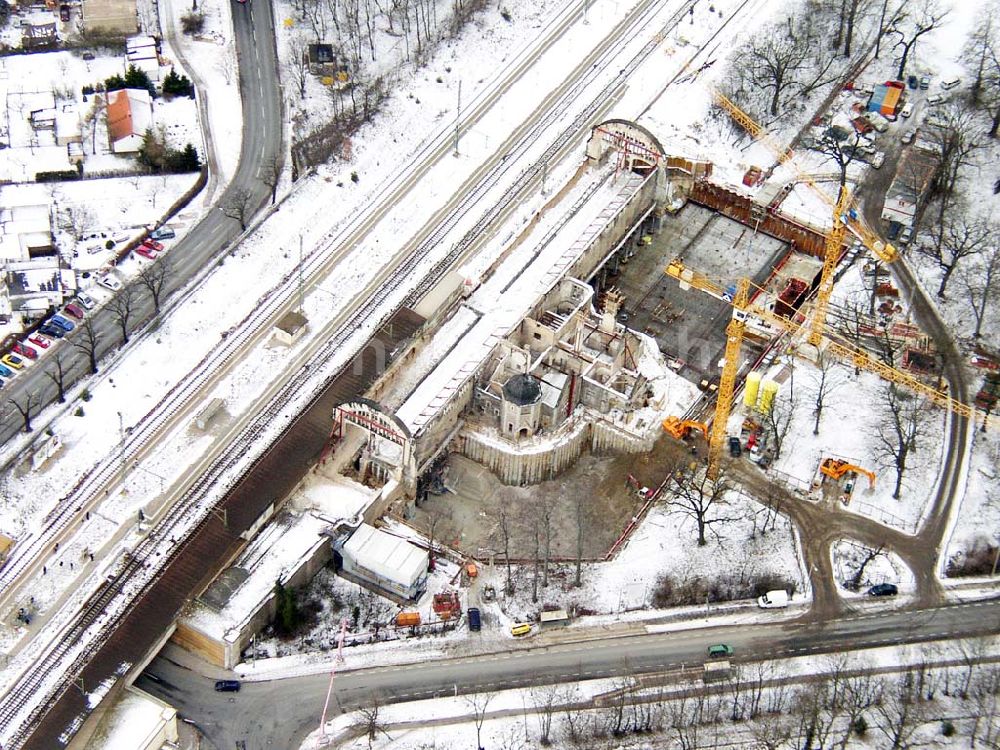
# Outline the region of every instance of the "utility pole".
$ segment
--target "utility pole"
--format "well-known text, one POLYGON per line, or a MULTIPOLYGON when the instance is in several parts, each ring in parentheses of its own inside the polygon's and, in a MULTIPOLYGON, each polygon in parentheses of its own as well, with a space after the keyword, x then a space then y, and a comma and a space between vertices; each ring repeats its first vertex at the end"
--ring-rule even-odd
POLYGON ((303 307, 303 299, 304 295, 303 280, 303 238, 301 232, 299 235, 299 251, 298 274, 298 312, 302 315, 303 307))
POLYGON ((123 418, 121 411, 117 412, 119 424, 119 450, 120 480, 121 490, 122 494, 127 494, 126 483, 126 475, 127 467, 125 457, 125 451, 124 440, 125 436, 123 418))
POLYGON ((454 155, 459 156, 460 129, 461 121, 461 81, 458 82, 457 99, 457 112, 454 137, 454 155))

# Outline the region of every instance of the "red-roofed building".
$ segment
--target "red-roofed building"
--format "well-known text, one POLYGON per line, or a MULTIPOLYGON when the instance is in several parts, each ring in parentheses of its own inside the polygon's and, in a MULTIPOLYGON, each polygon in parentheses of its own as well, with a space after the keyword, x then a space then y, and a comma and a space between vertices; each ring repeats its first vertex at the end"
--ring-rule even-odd
POLYGON ((138 151, 142 144, 145 132, 152 126, 152 107, 150 93, 143 89, 124 89, 108 93, 107 107, 107 123, 111 148, 114 153, 133 153, 138 151))

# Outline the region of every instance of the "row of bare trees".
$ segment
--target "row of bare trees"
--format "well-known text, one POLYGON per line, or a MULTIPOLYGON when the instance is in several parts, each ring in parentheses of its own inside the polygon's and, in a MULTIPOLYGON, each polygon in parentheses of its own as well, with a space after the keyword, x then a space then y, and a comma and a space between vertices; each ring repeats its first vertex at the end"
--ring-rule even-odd
POLYGON ((874 44, 876 57, 885 48, 896 55, 899 78, 903 77, 920 39, 943 24, 949 11, 939 0, 803 0, 794 5, 785 17, 758 30, 733 52, 723 87, 728 95, 760 122, 772 123, 785 114, 799 109, 804 98, 836 81, 848 73, 859 60, 859 45, 862 53, 874 44))
MULTIPOLYGON (((166 283, 172 272, 172 265, 169 258, 163 257, 153 263, 143 265, 139 270, 137 282, 126 285, 109 300, 106 306, 116 323, 121 334, 121 344, 127 344, 138 323, 136 319, 138 309, 143 297, 148 295, 153 304, 154 316, 159 315, 166 283)), ((67 339, 70 345, 85 357, 89 374, 97 374, 99 367, 99 358, 103 337, 95 325, 93 317, 89 317, 77 325, 77 330, 67 339)), ((57 348, 45 355, 43 372, 56 388, 57 403, 65 403, 67 387, 75 369, 66 349, 57 348)), ((20 418, 24 432, 29 433, 34 429, 32 421, 44 404, 40 392, 28 391, 20 397, 7 399, 7 403, 20 418)))
MULTIPOLYGON (((997 747, 1000 736, 1000 665, 986 660, 987 648, 984 640, 958 642, 947 656, 932 646, 925 647, 925 659, 895 673, 878 674, 859 660, 842 654, 826 658, 817 674, 792 681, 780 662, 762 661, 732 668, 721 682, 711 685, 694 685, 678 690, 637 690, 633 677, 620 677, 598 702, 584 699, 576 685, 544 686, 528 690, 523 722, 503 722, 498 728, 486 727, 497 693, 475 692, 464 697, 470 727, 475 731, 475 748, 492 747, 515 750, 536 746, 619 747, 628 735, 659 736, 682 750, 701 750, 738 746, 760 750, 846 750, 857 747, 876 747, 888 750, 906 750, 928 744, 931 737, 944 735, 969 746, 997 747), (947 665, 933 664, 927 657, 948 657, 947 665)), ((382 699, 376 694, 360 713, 370 749, 380 736, 392 740, 394 729, 380 718, 382 699)))

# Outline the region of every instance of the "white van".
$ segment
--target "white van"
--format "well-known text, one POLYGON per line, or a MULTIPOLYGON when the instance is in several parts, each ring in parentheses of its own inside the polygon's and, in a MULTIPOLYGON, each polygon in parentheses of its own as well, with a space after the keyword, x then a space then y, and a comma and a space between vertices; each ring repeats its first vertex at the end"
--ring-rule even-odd
POLYGON ((790 599, 788 592, 785 590, 774 590, 769 592, 758 598, 758 605, 762 608, 784 608, 788 606, 790 599))
POLYGON ((941 88, 945 90, 949 90, 959 85, 961 81, 959 77, 954 76, 941 81, 941 88))
POLYGON ((907 118, 911 116, 913 111, 913 102, 907 102, 902 108, 899 114, 903 117, 907 118))

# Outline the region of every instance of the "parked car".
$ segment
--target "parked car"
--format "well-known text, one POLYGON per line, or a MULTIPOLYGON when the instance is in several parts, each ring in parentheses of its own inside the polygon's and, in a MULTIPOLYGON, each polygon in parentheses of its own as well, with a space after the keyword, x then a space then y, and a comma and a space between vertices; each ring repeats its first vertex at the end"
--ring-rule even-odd
POLYGON ((215 690, 219 692, 239 692, 241 684, 238 680, 219 680, 215 682, 215 690))
POLYGON ((0 359, 4 364, 15 370, 21 370, 24 366, 24 360, 12 353, 5 354, 0 359))
POLYGON ((716 644, 708 647, 707 652, 709 658, 712 659, 727 658, 732 656, 734 652, 731 646, 724 644, 716 644))
POLYGON ((512 636, 519 637, 527 635, 531 632, 531 625, 528 623, 516 623, 511 628, 511 632, 512 636))
POLYGON ((904 145, 908 145, 913 142, 915 135, 915 131, 911 129, 903 131, 901 138, 901 143, 904 145))
POLYGON ((21 342, 15 342, 12 346, 12 351, 16 354, 35 361, 38 357, 37 351, 28 345, 21 342))
POLYGON ((110 273, 97 276, 97 283, 112 291, 119 291, 122 287, 122 283, 114 276, 110 273))
POLYGON ((32 344, 42 349, 47 349, 50 345, 49 340, 38 334, 34 334, 27 339, 32 344))
POLYGON ((59 9, 60 20, 63 22, 68 22, 70 19, 70 6, 67 4, 60 4, 59 9))
POLYGON ((67 313, 76 319, 81 320, 85 318, 85 313, 83 309, 79 306, 73 303, 69 303, 64 308, 67 313))
POLYGON ((55 327, 59 328, 68 333, 75 328, 75 324, 60 315, 56 314, 51 317, 49 323, 55 327))
POLYGON ((872 168, 876 169, 880 169, 883 164, 885 160, 885 156, 884 152, 878 151, 872 155, 867 159, 868 163, 872 168))
POLYGON ((473 632, 477 632, 481 630, 481 617, 479 609, 475 607, 469 607, 467 611, 468 616, 469 630, 473 632))
POLYGON ((888 239, 893 240, 897 238, 903 227, 903 225, 897 222, 890 222, 889 228, 887 233, 888 239))
POLYGON ((930 76, 925 75, 920 78, 919 86, 921 90, 926 90, 929 88, 930 80, 930 76))
POLYGON ((758 604, 760 608, 784 608, 788 606, 790 599, 788 592, 785 590, 772 590, 757 598, 758 604))
POLYGON ((877 584, 869 588, 867 592, 869 596, 878 597, 894 596, 898 594, 898 589, 896 585, 888 583, 883 583, 881 584, 877 584))
POLYGON ((932 106, 940 104, 945 101, 945 95, 940 93, 936 93, 927 97, 927 103, 932 106))
POLYGON ((946 79, 941 82, 941 88, 945 90, 949 90, 957 86, 961 83, 961 79, 957 76, 953 76, 946 79))
POLYGON ((151 231, 149 237, 155 240, 175 239, 175 232, 169 225, 165 225, 151 231))
POLYGON ((739 438, 731 435, 728 439, 728 444, 730 455, 734 458, 739 458, 742 454, 742 446, 739 438))
POLYGON ((907 76, 907 84, 910 89, 917 89, 919 85, 919 80, 917 76, 912 74, 907 76))
POLYGON ((913 231, 912 227, 905 227, 901 232, 898 240, 899 244, 904 245, 908 244, 911 240, 913 235, 913 231))
POLYGON ((49 323, 39 326, 39 332, 54 339, 60 339, 64 337, 65 331, 49 323))
POLYGON ((77 294, 77 300, 82 307, 87 310, 91 310, 95 308, 97 303, 90 295, 82 292, 77 294))
POLYGON ((155 260, 156 256, 152 249, 143 244, 136 247, 134 251, 136 254, 147 259, 155 260))
POLYGON ((911 116, 913 112, 914 107, 913 102, 907 102, 902 108, 899 113, 901 117, 907 118, 911 116))
POLYGON ((14 372, 5 366, 0 363, 0 375, 7 378, 11 378, 14 376, 14 372))
POLYGON ((154 239, 148 238, 142 242, 142 245, 154 251, 158 252, 162 252, 165 248, 163 244, 154 239))

